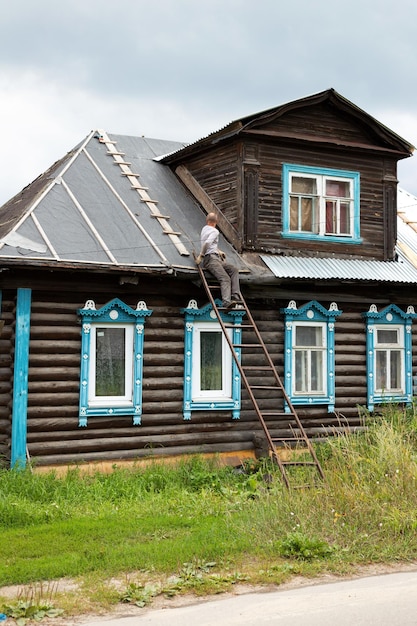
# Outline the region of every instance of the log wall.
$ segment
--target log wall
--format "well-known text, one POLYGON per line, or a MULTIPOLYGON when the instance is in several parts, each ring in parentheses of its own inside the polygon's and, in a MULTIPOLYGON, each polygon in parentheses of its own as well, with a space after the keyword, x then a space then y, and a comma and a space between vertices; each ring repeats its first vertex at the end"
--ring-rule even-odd
POLYGON ((15 300, 13 292, 5 289, 2 294, 1 317, 4 323, 0 338, 0 466, 9 464, 10 458, 11 424, 12 392, 13 366, 14 353, 13 348, 14 343, 15 313, 15 300))
MULTIPOLYGON (((204 294, 192 285, 184 284, 178 296, 178 285, 173 280, 162 287, 148 285, 133 293, 132 289, 95 293, 96 284, 81 297, 69 290, 54 297, 43 292, 33 291, 32 298, 28 409, 28 447, 31 458, 40 466, 44 465, 123 460, 147 457, 151 455, 166 456, 191 453, 209 453, 253 451, 255 435, 263 436, 256 415, 244 389, 242 393, 242 407, 240 420, 232 420, 230 411, 194 411, 191 421, 184 421, 182 411, 183 381, 184 321, 180 308, 187 306, 189 298, 196 298, 201 306, 208 301, 204 294), (98 308, 116 295, 132 307, 143 298, 153 313, 146 321, 144 339, 143 400, 142 426, 133 426, 131 417, 89 417, 87 428, 78 428, 79 373, 80 369, 80 324, 76 312, 88 298, 94 299, 98 308)), ((341 426, 356 426, 360 424, 357 406, 366 404, 366 372, 365 325, 361 313, 369 309, 370 301, 354 305, 338 302, 343 313, 336 323, 336 412, 329 414, 326 407, 300 407, 297 411, 305 421, 309 435, 323 434, 341 426)), ((284 321, 279 309, 288 305, 288 299, 275 298, 264 303, 250 299, 249 304, 279 372, 283 374, 284 354, 284 321)), ((277 421, 268 423, 273 435, 279 435, 283 426, 277 421)), ((246 351, 243 357, 246 363, 256 364, 258 356, 246 351)), ((263 409, 275 408, 275 404, 266 393, 263 409)), ((328 308, 329 302, 318 296, 318 301, 328 308)), ((5 413, 5 424, 10 425, 10 418, 5 413)))
POLYGON ((196 156, 185 164, 195 179, 235 227, 248 248, 269 252, 286 251, 299 255, 300 241, 281 237, 282 227, 282 163, 290 163, 360 172, 360 233, 363 243, 357 244, 302 240, 303 255, 308 253, 321 256, 351 256, 381 260, 393 259, 396 232, 396 182, 397 160, 395 155, 389 156, 380 150, 348 149, 342 142, 347 141, 359 143, 363 146, 379 145, 376 138, 372 138, 348 118, 337 117, 326 105, 308 110, 308 117, 302 110, 291 113, 263 128, 248 131, 242 140, 224 144, 220 147, 213 147, 205 154, 196 156), (319 137, 334 139, 334 144, 324 144, 319 142, 319 137), (304 135, 318 138, 318 142, 302 141, 304 135), (387 201, 392 195, 394 202, 387 201), (284 137, 286 133, 294 139, 284 137))

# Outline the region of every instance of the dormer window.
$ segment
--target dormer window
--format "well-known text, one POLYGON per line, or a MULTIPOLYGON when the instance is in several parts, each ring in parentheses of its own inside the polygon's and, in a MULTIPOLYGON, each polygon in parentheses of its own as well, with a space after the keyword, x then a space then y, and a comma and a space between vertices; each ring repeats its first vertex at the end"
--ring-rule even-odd
POLYGON ((337 170, 296 165, 283 164, 283 229, 282 236, 287 237, 317 239, 329 241, 356 243, 360 242, 359 197, 359 173, 342 170, 337 170))

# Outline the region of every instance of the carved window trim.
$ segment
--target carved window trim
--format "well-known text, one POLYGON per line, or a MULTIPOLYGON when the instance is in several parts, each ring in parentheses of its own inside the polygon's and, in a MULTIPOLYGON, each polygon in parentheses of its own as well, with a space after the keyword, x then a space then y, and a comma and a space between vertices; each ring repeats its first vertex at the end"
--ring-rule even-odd
MULTIPOLYGON (((327 310, 316 301, 311 301, 297 309, 296 302, 291 300, 287 308, 280 309, 285 316, 285 328, 284 383, 285 389, 293 405, 327 405, 329 412, 333 412, 335 407, 335 343, 334 330, 336 318, 342 314, 334 301, 327 310), (295 391, 295 333, 297 326, 321 326, 324 330, 324 357, 323 368, 324 386, 323 393, 300 393, 295 391)), ((289 408, 286 403, 285 410, 289 412, 289 408)))
MULTIPOLYGON (((183 416, 185 420, 191 420, 192 411, 207 411, 232 410, 232 419, 238 419, 240 415, 241 401, 241 379, 239 370, 236 363, 231 354, 223 363, 228 363, 231 370, 230 378, 231 382, 231 397, 205 397, 193 397, 193 378, 200 375, 199 363, 196 362, 196 342, 200 333, 196 333, 196 328, 203 323, 210 323, 215 328, 222 330, 211 304, 207 304, 204 308, 198 308, 196 300, 191 300, 186 308, 182 309, 185 319, 184 356, 183 416)), ((227 313, 221 313, 222 319, 225 323, 232 324, 231 332, 233 344, 241 343, 241 322, 245 313, 243 309, 234 309, 227 313)), ((223 347, 230 352, 229 346, 224 340, 223 347)), ((240 348, 235 348, 236 352, 240 359, 241 353, 240 348)), ((216 300, 216 305, 221 307, 221 302, 216 300)))
POLYGON ((406 313, 394 304, 388 306, 379 312, 376 305, 372 304, 368 312, 362 314, 366 321, 367 380, 367 406, 370 411, 374 410, 375 405, 390 402, 404 402, 408 404, 412 403, 413 393, 412 356, 412 323, 417 316, 413 306, 408 306, 406 313), (377 368, 376 357, 378 346, 376 338, 376 332, 383 327, 402 330, 398 335, 403 345, 397 344, 397 348, 402 350, 402 365, 401 369, 402 381, 402 393, 389 393, 376 389, 377 368))
POLYGON ((142 405, 143 352, 145 321, 152 313, 143 301, 139 302, 135 311, 116 297, 98 310, 93 300, 88 300, 83 308, 78 310, 82 324, 80 388, 79 415, 79 427, 86 427, 88 418, 94 416, 133 415, 133 425, 141 425, 142 405), (92 339, 95 328, 101 325, 106 327, 114 324, 120 327, 127 327, 133 330, 126 334, 131 340, 131 348, 133 352, 133 357, 131 363, 131 398, 120 401, 117 397, 107 397, 103 403, 90 400, 95 395, 91 393, 92 377, 95 371, 92 361, 95 357, 92 351, 93 344, 92 339))

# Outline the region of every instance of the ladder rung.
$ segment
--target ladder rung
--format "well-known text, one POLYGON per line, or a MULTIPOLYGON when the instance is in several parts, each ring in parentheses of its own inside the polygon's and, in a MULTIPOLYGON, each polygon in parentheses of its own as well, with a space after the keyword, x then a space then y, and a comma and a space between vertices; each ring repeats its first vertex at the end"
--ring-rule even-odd
POLYGON ((276 390, 281 388, 277 385, 250 385, 251 389, 262 390, 262 389, 269 390, 276 390))
POLYGON ((296 466, 316 466, 318 465, 314 462, 287 461, 281 461, 283 465, 296 466))
POLYGON ((113 165, 119 165, 130 166, 131 164, 130 162, 122 161, 114 161, 113 165))
POLYGON ((161 219, 169 220, 170 218, 170 216, 168 216, 161 214, 157 213, 153 213, 152 215, 151 213, 151 217, 161 219))
MULTIPOLYGON (((238 347, 255 348, 259 348, 263 349, 263 346, 260 344, 233 344, 234 347, 238 347)), ((235 310, 234 308, 233 310, 235 310)))
POLYGON ((242 367, 244 370, 251 371, 275 371, 273 370, 275 369, 270 366, 247 366, 243 365, 242 367))
POLYGON ((114 151, 109 151, 108 150, 107 155, 116 156, 125 156, 125 154, 124 152, 114 151))
POLYGON ((162 230, 163 234, 169 235, 173 235, 180 236, 182 233, 178 231, 168 230, 162 230))
POLYGON ((140 198, 141 202, 148 203, 156 204, 159 202, 154 200, 153 200, 149 198, 150 199, 140 198))
POLYGON ((131 172, 121 172, 121 174, 122 176, 131 177, 139 178, 140 176, 139 174, 131 172))
POLYGON ((257 343, 232 343, 227 333, 226 335, 232 354, 242 373, 242 379, 248 391, 251 401, 261 423, 266 436, 271 455, 280 468, 282 478, 286 487, 291 488, 284 466, 315 466, 322 479, 324 476, 321 467, 313 451, 309 446, 309 440, 295 410, 285 411, 262 411, 252 391, 260 390, 277 391, 286 398, 285 388, 270 357, 269 352, 253 320, 248 307, 243 298, 241 304, 233 309, 216 305, 210 289, 219 289, 220 285, 217 281, 213 284, 208 284, 208 276, 212 281, 212 276, 209 272, 205 273, 200 264, 198 269, 202 284, 207 292, 216 314, 224 331, 230 328, 236 328, 235 324, 225 323, 220 316, 219 311, 236 311, 240 309, 242 313, 246 312, 249 322, 236 324, 239 329, 250 329, 254 332, 257 343), (244 366, 239 362, 237 348, 262 349, 268 365, 257 366, 253 365, 244 366), (270 379, 272 372, 275 378, 275 385, 251 385, 246 379, 244 372, 270 372, 265 376, 270 379), (280 418, 276 421, 285 428, 284 432, 290 433, 292 437, 283 437, 273 438, 264 420, 265 417, 280 418), (277 453, 279 449, 309 454, 315 461, 282 461, 277 453))
POLYGON ((307 445, 302 437, 280 437, 278 438, 272 438, 272 442, 275 444, 286 443, 291 442, 295 442, 299 444, 303 442, 306 446, 308 446, 307 445))

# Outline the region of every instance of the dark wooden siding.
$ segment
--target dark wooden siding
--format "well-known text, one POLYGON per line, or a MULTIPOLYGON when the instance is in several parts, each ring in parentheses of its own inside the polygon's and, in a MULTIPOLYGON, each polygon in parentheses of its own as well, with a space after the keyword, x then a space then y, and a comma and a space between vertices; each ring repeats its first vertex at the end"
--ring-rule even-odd
MULTIPOLYGON (((141 278, 140 287, 124 286, 103 278, 91 281, 85 275, 82 293, 77 293, 76 280, 56 282, 51 292, 34 289, 32 296, 29 372, 28 416, 28 449, 31 458, 38 466, 90 462, 111 462, 144 458, 151 455, 166 456, 182 454, 254 451, 254 436, 262 436, 262 431, 245 389, 242 390, 242 407, 240 420, 232 420, 230 411, 194 411, 191 421, 184 421, 182 412, 183 382, 184 321, 181 308, 186 307, 190 298, 195 298, 201 307, 208 299, 193 283, 166 280, 141 278), (143 413, 141 426, 133 426, 132 417, 90 417, 86 428, 78 427, 79 376, 81 343, 80 326, 76 311, 91 297, 98 308, 117 296, 133 308, 139 300, 145 300, 153 315, 146 319, 144 341, 143 413)), ((362 315, 375 301, 380 309, 390 300, 404 309, 410 303, 400 291, 382 294, 376 290, 372 299, 366 289, 347 292, 346 286, 338 290, 334 285, 332 297, 343 312, 335 324, 336 372, 336 413, 328 413, 326 406, 302 406, 297 408, 311 436, 332 433, 340 426, 360 426, 358 406, 366 406, 366 350, 365 323, 362 315)), ((284 319, 279 309, 287 306, 289 298, 276 288, 260 296, 248 291, 248 302, 279 372, 283 375, 284 355, 284 319)), ((0 448, 5 456, 9 455, 11 415, 11 386, 14 297, 3 298, 3 317, 7 323, 0 341, 2 348, 1 367, 0 448)), ((315 298, 328 309, 330 301, 323 284, 315 293, 307 285, 296 287, 306 297, 297 300, 298 307, 315 298)), ((281 435, 285 427, 284 423, 271 418, 268 422, 273 436, 281 435)), ((260 354, 246 350, 243 355, 243 363, 255 365, 260 354)), ((277 402, 267 392, 262 403, 262 409, 276 409, 277 402)), ((415 339, 414 352, 414 374, 417 374, 417 343, 415 339)), ((285 289, 291 295, 291 285, 285 289)), ((254 377, 251 382, 260 382, 254 377)))
POLYGON ((376 137, 371 137, 370 132, 350 117, 335 114, 330 106, 321 106, 291 112, 261 128, 254 128, 243 134, 241 139, 225 143, 189 160, 186 165, 196 180, 238 231, 247 248, 269 252, 300 253, 322 256, 357 257, 385 260, 393 259, 396 230, 396 178, 397 158, 383 151, 376 137), (348 170, 360 173, 360 235, 363 243, 357 244, 302 240, 282 238, 282 163, 348 170), (303 141, 304 134, 319 141, 303 141), (330 139, 333 143, 320 142, 319 138, 330 139), (352 146, 346 147, 343 142, 351 142, 352 146), (353 147, 354 142, 360 147, 353 147))
POLYGON ((2 294, 1 317, 4 323, 0 338, 0 465, 8 463, 10 459, 11 421, 12 393, 13 365, 14 352, 13 349, 14 341, 15 299, 12 292, 4 290, 2 294))
POLYGON ((237 230, 241 229, 240 216, 238 209, 241 190, 240 175, 240 166, 239 147, 235 145, 228 145, 214 150, 208 154, 196 158, 191 162, 186 164, 187 168, 196 179, 204 190, 223 213, 228 220, 237 230))
POLYGON ((306 137, 327 138, 336 137, 342 141, 372 146, 378 141, 376 137, 370 135, 369 127, 362 124, 355 118, 348 114, 343 115, 329 103, 322 103, 314 106, 302 107, 284 114, 268 124, 267 130, 283 133, 293 133, 301 138, 306 137))

